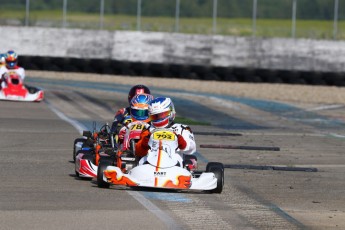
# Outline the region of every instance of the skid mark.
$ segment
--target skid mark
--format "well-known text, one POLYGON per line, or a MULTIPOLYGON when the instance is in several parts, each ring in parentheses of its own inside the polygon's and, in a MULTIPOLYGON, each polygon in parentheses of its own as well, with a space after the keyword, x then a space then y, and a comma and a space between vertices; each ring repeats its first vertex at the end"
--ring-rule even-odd
MULTIPOLYGON (((212 121, 213 125, 218 126, 223 128, 234 129, 262 129, 267 128, 263 126, 259 126, 249 122, 230 116, 227 114, 212 110, 206 106, 200 104, 186 99, 174 98, 175 107, 184 107, 189 109, 187 110, 176 111, 183 116, 202 121, 205 120, 212 121), (204 111, 204 113, 200 113, 200 111, 204 111), (213 119, 215 117, 218 119, 213 119)), ((75 87, 80 88, 85 88, 102 90, 107 91, 124 93, 128 94, 128 89, 132 86, 128 85, 122 85, 107 83, 82 82, 76 81, 49 80, 47 79, 36 79, 37 83, 45 83, 47 84, 51 83, 55 84, 75 87)), ((154 93, 153 96, 166 96, 166 94, 163 95, 158 93, 154 93)), ((161 91, 162 89, 155 88, 151 91, 161 91)), ((166 91, 172 91, 170 90, 163 90, 166 91)))
POLYGON ((253 129, 264 129, 268 128, 264 126, 260 126, 232 116, 223 112, 218 111, 210 109, 209 107, 185 98, 182 99, 174 96, 173 100, 176 108, 183 107, 188 108, 188 110, 178 111, 177 112, 179 115, 201 121, 207 121, 211 122, 213 126, 228 129, 242 129, 246 130, 253 129))
POLYGON ((236 211, 240 215, 253 225, 257 229, 305 229, 304 225, 292 217, 277 206, 271 203, 264 201, 261 197, 256 195, 250 190, 250 191, 243 187, 241 188, 225 185, 225 189, 232 195, 230 196, 222 197, 222 201, 232 209, 236 211))
MULTIPOLYGON (((247 98, 225 95, 220 95, 205 93, 201 93, 187 92, 182 90, 164 89, 156 87, 151 87, 153 92, 161 91, 161 92, 184 93, 188 93, 192 95, 201 95, 209 97, 214 97, 246 105, 262 111, 268 112, 273 114, 298 123, 306 124, 306 125, 321 129, 328 128, 334 128, 345 127, 345 122, 340 120, 320 115, 312 111, 308 111, 288 104, 274 101, 247 98)), ((131 85, 122 85, 110 83, 97 83, 93 82, 71 81, 58 80, 44 79, 30 78, 29 82, 38 83, 55 84, 82 88, 97 89, 107 91, 118 92, 127 94, 131 85)), ((217 118, 216 120, 227 126, 223 128, 253 129, 255 128, 260 129, 261 127, 229 116, 225 116, 221 113, 217 112, 212 116, 217 118)), ((200 107, 194 103, 194 108, 192 107, 188 112, 188 117, 200 117, 200 111, 206 111, 211 109, 202 106, 200 107), (195 110, 199 108, 204 110, 195 110)), ((177 100, 176 103, 182 106, 193 106, 185 100, 181 101, 177 100)), ((158 94, 154 93, 154 96, 159 96, 158 94)))
MULTIPOLYGON (((190 229, 222 229, 220 230, 227 229, 237 229, 239 227, 233 226, 225 221, 212 209, 207 205, 205 201, 194 196, 191 198, 193 202, 189 203, 173 202, 168 202, 167 205, 172 212, 180 219, 187 224, 190 229)), ((189 193, 185 196, 191 196, 189 193)), ((231 210, 227 210, 228 212, 231 210)))
POLYGON ((320 115, 312 111, 308 111, 288 104, 279 102, 255 99, 234 97, 232 96, 221 96, 219 97, 247 105, 257 109, 262 110, 285 118, 294 121, 318 128, 326 128, 345 127, 345 123, 339 120, 320 115))

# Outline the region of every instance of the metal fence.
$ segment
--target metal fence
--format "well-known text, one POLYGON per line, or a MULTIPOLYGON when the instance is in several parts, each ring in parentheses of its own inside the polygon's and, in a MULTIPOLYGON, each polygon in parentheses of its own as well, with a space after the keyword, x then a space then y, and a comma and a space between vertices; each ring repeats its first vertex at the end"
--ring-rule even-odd
MULTIPOLYGON (((303 17, 306 10, 305 0, 242 0, 240 5, 230 5, 231 0, 132 0, 130 9, 119 7, 115 10, 110 8, 118 5, 114 3, 129 2, 128 0, 87 0, 92 2, 92 9, 87 12, 82 12, 75 8, 76 3, 85 4, 85 0, 61 0, 61 6, 57 11, 55 7, 42 9, 38 1, 22 0, 2 5, 0 11, 0 25, 53 27, 110 30, 126 30, 149 31, 202 34, 268 37, 280 37, 345 40, 345 22, 341 19, 345 19, 345 0, 317 0, 325 6, 309 18, 303 17), (191 12, 186 13, 185 9, 192 1, 203 1, 207 6, 205 11, 191 12), (150 11, 148 6, 159 1, 169 2, 161 11, 168 12, 168 16, 162 16, 156 12, 150 11), (280 17, 271 18, 270 12, 279 12, 280 17), (277 1, 285 3, 276 6, 277 1), (232 14, 239 7, 244 8, 232 14), (74 7, 69 7, 73 1, 74 7)), ((120 6, 125 4, 117 4, 120 6)))

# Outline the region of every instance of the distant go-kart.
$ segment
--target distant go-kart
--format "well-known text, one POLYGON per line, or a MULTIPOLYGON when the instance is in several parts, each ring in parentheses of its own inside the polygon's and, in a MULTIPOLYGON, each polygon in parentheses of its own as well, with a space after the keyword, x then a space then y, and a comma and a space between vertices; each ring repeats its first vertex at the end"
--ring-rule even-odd
POLYGON ((177 138, 175 133, 168 129, 157 129, 151 133, 149 142, 150 150, 147 156, 141 159, 128 170, 124 162, 135 162, 135 153, 131 156, 127 154, 119 156, 123 163, 120 165, 108 160, 101 160, 98 166, 97 179, 98 187, 104 188, 108 188, 112 185, 119 186, 138 187, 183 190, 194 190, 209 191, 213 193, 221 193, 224 185, 224 167, 222 163, 216 162, 209 162, 206 167, 206 172, 198 171, 189 171, 184 162, 181 164, 182 158, 175 153, 175 150, 178 146, 177 138))
POLYGON ((22 80, 20 76, 19 76, 15 73, 6 73, 4 76, 5 85, 0 91, 0 100, 19 101, 35 102, 39 102, 43 100, 44 96, 44 91, 41 89, 36 87, 25 85, 24 85, 22 80))

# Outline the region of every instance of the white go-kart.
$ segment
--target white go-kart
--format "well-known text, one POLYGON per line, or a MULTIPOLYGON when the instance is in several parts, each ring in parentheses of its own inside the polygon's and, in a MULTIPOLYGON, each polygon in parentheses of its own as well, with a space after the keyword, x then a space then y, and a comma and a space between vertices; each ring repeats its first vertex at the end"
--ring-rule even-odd
POLYGON ((122 164, 121 168, 116 164, 111 161, 101 161, 98 167, 97 176, 97 181, 98 187, 105 188, 109 188, 111 184, 117 186, 140 187, 181 190, 194 190, 209 191, 213 193, 221 193, 224 185, 224 167, 222 163, 215 162, 211 162, 207 164, 205 172, 197 171, 189 171, 187 166, 188 162, 184 162, 181 156, 175 152, 178 146, 178 142, 176 134, 172 131, 168 129, 156 129, 151 134, 149 142, 150 149, 147 155, 139 160, 135 155, 127 154, 120 156, 122 164), (135 165, 128 170, 124 170, 126 162, 135 165))

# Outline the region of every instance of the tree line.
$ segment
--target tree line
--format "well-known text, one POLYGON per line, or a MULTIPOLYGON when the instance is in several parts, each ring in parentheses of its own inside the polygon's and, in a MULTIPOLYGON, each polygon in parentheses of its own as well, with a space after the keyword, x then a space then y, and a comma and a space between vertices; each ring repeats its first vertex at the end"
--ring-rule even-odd
MULTIPOLYGON (((300 19, 309 19, 332 20, 334 16, 334 0, 297 0, 297 17, 300 19)), ((276 18, 283 19, 287 19, 291 18, 292 0, 257 0, 257 17, 271 19, 276 18)), ((231 18, 248 18, 252 17, 253 4, 253 0, 217 0, 218 5, 217 10, 218 17, 231 18)), ((180 17, 212 17, 213 0, 180 0, 180 17)), ((159 16, 174 17, 176 6, 176 0, 141 0, 142 4, 142 16, 159 16)), ((112 14, 137 15, 137 4, 138 0, 104 0, 106 14, 112 14)), ((67 9, 71 12, 76 12, 99 13, 100 9, 100 0, 67 0, 67 9)), ((30 3, 30 10, 62 10, 63 0, 32 0, 30 3)), ((1 10, 24 10, 26 1, 22 0, 0 0, 1 10)), ((339 0, 339 19, 345 18, 345 0, 339 0)))

